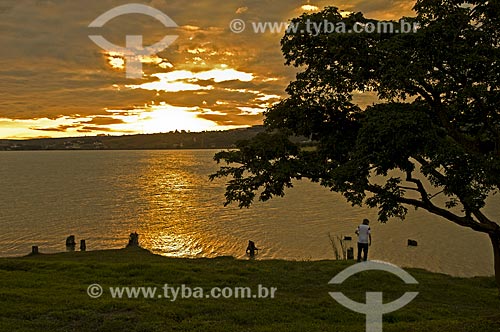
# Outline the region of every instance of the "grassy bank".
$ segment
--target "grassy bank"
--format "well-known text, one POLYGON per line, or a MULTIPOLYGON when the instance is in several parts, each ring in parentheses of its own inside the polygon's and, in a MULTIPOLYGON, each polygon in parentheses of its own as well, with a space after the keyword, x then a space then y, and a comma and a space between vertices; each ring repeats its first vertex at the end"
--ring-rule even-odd
MULTIPOLYGON (((419 285, 406 285, 396 277, 384 272, 365 272, 351 277, 342 285, 329 285, 328 280, 352 263, 327 261, 311 262, 271 261, 243 261, 225 257, 214 259, 172 259, 156 256, 139 249, 68 253, 0 259, 0 331, 252 331, 365 331, 365 316, 346 309, 332 299, 327 292, 341 291, 356 301, 363 302, 366 291, 384 291, 384 302, 395 300, 408 291, 419 291, 419 296, 406 307, 384 316, 384 331, 483 331, 500 331, 500 303, 493 278, 456 278, 415 269, 407 270, 419 281, 419 285), (162 286, 166 283, 175 286, 201 287, 205 290, 215 287, 249 287, 255 292, 259 285, 278 288, 274 299, 206 299, 178 299, 174 302, 164 298, 146 299, 112 299, 108 288, 112 286, 162 286), (100 298, 92 299, 87 294, 87 286, 96 283, 101 284, 105 292, 100 298)), ((161 288, 157 294, 164 294, 161 288)))

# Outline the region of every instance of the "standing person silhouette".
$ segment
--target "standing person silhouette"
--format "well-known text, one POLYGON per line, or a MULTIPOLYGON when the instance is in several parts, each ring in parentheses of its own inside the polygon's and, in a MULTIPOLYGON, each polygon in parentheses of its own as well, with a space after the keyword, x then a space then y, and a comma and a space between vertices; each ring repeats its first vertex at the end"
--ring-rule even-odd
POLYGON ((361 260, 361 253, 363 250, 363 261, 367 261, 368 254, 368 250, 369 246, 371 246, 372 239, 371 234, 371 230, 369 226, 369 220, 365 218, 362 224, 358 226, 357 230, 355 232, 358 236, 358 250, 357 261, 360 262, 361 260))

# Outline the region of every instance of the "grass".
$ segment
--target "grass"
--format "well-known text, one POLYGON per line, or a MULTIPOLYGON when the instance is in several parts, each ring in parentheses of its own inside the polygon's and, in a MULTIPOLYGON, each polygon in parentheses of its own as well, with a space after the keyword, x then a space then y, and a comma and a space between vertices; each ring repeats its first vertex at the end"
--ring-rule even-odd
POLYGON ((365 316, 346 309, 332 299, 327 292, 341 291, 354 300, 363 302, 366 291, 384 291, 384 302, 395 300, 407 291, 419 291, 419 296, 406 307, 384 316, 384 331, 457 331, 500 331, 500 303, 493 278, 457 278, 416 269, 407 270, 419 281, 419 285, 406 285, 396 277, 384 272, 364 272, 353 276, 341 285, 329 285, 328 281, 339 272, 353 263, 342 261, 320 261, 238 260, 228 257, 209 259, 184 259, 164 258, 136 248, 119 250, 65 253, 0 259, 0 331, 248 331, 365 331, 365 316), (107 289, 112 286, 162 286, 166 283, 175 286, 201 287, 205 290, 215 287, 250 287, 255 291, 259 285, 278 288, 274 299, 178 299, 174 302, 164 298, 113 299, 107 289), (102 297, 94 300, 87 295, 87 286, 98 282, 105 289, 102 297))

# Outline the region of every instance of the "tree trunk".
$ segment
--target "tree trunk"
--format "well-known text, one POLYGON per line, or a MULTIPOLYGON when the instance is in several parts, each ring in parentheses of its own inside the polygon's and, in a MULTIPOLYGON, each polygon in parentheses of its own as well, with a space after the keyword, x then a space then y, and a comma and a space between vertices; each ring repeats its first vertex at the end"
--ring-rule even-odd
POLYGON ((499 298, 500 296, 500 232, 495 232, 497 233, 491 234, 489 235, 492 243, 494 254, 494 265, 495 277, 499 294, 499 298))

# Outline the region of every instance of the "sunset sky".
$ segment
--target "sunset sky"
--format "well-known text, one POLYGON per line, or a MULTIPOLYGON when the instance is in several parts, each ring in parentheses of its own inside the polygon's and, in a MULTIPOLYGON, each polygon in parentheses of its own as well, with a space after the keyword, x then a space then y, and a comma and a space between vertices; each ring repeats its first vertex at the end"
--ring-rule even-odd
POLYGON ((305 11, 326 6, 335 6, 348 11, 361 11, 368 17, 380 19, 396 19, 402 16, 411 16, 414 1, 400 0, 340 0, 336 1, 262 0, 230 0, 226 1, 204 0, 151 0, 147 1, 101 0, 76 1, 72 0, 1 0, 0 5, 0 138, 18 138, 79 136, 105 134, 113 135, 164 132, 180 129, 195 131, 226 129, 263 123, 262 112, 285 95, 284 90, 295 74, 292 69, 284 66, 279 43, 282 34, 256 34, 249 28, 241 34, 232 33, 229 28, 230 21, 239 18, 246 22, 285 22, 305 11), (101 35, 114 44, 124 46, 126 35, 142 35, 145 46, 159 42, 165 35, 178 35, 177 41, 155 56, 143 58, 143 77, 139 79, 126 78, 123 54, 103 50, 88 38, 90 34, 101 35), (144 4, 160 10, 176 22, 179 28, 167 28, 154 18, 139 14, 129 14, 114 18, 101 28, 88 28, 92 21, 112 8, 132 2, 144 4))

